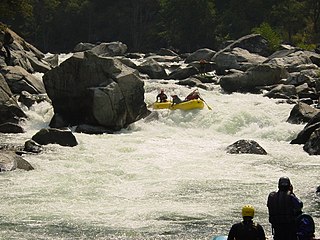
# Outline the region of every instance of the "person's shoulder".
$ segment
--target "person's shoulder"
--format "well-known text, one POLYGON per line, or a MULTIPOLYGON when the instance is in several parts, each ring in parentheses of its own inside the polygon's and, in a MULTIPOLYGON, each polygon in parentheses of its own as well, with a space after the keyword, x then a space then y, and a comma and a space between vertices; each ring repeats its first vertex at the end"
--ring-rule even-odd
POLYGON ((262 228, 263 230, 263 226, 260 224, 255 222, 254 224, 259 228, 262 228))
POLYGON ((294 194, 292 193, 288 195, 290 196, 290 197, 296 201, 301 202, 303 202, 294 194))
POLYGON ((237 222, 236 224, 235 222, 232 226, 232 228, 236 228, 242 225, 242 222, 237 222))
POLYGON ((268 196, 270 197, 273 196, 277 195, 279 193, 277 191, 274 191, 270 192, 268 196))

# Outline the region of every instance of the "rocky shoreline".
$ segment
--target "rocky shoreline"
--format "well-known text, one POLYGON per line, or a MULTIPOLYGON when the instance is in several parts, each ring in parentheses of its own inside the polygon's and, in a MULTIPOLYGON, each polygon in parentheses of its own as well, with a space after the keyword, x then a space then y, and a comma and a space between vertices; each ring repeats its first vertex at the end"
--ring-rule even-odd
MULTIPOLYGON (((282 49, 275 52, 271 51, 267 40, 257 34, 247 35, 231 43, 217 51, 205 48, 189 53, 179 54, 169 49, 161 49, 155 53, 128 53, 126 44, 120 42, 102 43, 97 44, 81 43, 75 46, 73 56, 58 65, 58 54, 48 57, 8 28, 0 32, 0 134, 21 133, 25 131, 19 123, 28 117, 19 106, 18 102, 29 108, 36 102, 47 101, 54 107, 54 115, 47 129, 42 129, 21 147, 0 146, 1 152, 15 151, 20 154, 41 152, 43 144, 53 143, 71 147, 77 145, 77 141, 69 128, 71 126, 76 127, 74 131, 90 134, 112 133, 126 127, 132 123, 148 116, 151 112, 144 101, 144 79, 151 79, 156 81, 177 80, 176 84, 200 88, 210 91, 210 85, 217 84, 226 95, 234 92, 262 94, 266 97, 278 99, 279 103, 292 104, 293 108, 287 121, 292 124, 306 123, 305 127, 291 143, 302 145, 304 150, 311 155, 320 155, 319 139, 320 133, 320 110, 318 109, 320 88, 320 54, 315 51, 308 51, 282 44, 282 49), (43 73, 43 81, 33 76, 35 72, 43 73), (215 71, 218 77, 214 78, 205 73, 215 71), (137 59, 141 64, 137 65, 132 59, 137 59)), ((267 154, 258 144, 251 140, 241 140, 226 149, 230 153, 244 153, 267 154)), ((0 167, 3 171, 12 170, 26 165, 17 163, 15 157, 9 164, 7 154, 4 158, 0 153, 0 167)), ((27 171, 33 167, 24 167, 27 171)))

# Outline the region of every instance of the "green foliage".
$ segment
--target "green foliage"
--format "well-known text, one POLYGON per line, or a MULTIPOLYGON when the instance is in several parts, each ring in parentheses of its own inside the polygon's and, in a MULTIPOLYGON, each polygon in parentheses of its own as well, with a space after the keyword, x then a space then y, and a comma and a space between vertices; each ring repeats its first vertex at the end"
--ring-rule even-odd
POLYGON ((297 46, 302 49, 311 51, 315 49, 316 48, 316 44, 311 44, 299 43, 297 46))
POLYGON ((215 9, 214 0, 161 0, 161 13, 164 32, 162 33, 165 37, 169 45, 174 46, 183 51, 191 51, 205 46, 212 47, 214 43, 215 31, 215 9))
POLYGON ((305 50, 310 50, 310 51, 315 49, 316 48, 316 44, 309 43, 308 39, 309 39, 310 36, 305 32, 306 33, 299 33, 294 35, 293 37, 293 41, 297 47, 298 47, 305 50))
POLYGON ((285 37, 288 42, 292 43, 292 37, 300 30, 304 29, 305 25, 305 16, 304 18, 305 10, 305 2, 298 0, 279 0, 277 4, 274 4, 272 8, 271 15, 273 21, 272 24, 276 26, 283 31, 282 37, 286 36, 285 37))
POLYGON ((23 17, 27 17, 32 15, 32 0, 14 0, 16 1, 8 0, 1 0, 0 9, 0 16, 2 17, 2 21, 10 19, 13 20, 19 16, 23 17))
POLYGON ((1 21, 39 48, 44 51, 70 51, 78 42, 94 42, 121 41, 128 45, 130 51, 149 51, 156 50, 162 47, 171 47, 175 49, 179 49, 184 52, 206 47, 218 50, 218 44, 227 40, 236 39, 253 31, 262 35, 268 40, 272 49, 276 50, 282 40, 307 49, 312 49, 319 40, 320 34, 320 0, 191 0, 137 0, 131 1, 123 0, 1 0, 0 9, 1 21))
POLYGON ((272 28, 268 23, 264 22, 258 27, 257 27, 252 30, 253 32, 259 34, 268 40, 269 45, 270 49, 274 51, 278 49, 282 41, 281 35, 274 30, 272 28))

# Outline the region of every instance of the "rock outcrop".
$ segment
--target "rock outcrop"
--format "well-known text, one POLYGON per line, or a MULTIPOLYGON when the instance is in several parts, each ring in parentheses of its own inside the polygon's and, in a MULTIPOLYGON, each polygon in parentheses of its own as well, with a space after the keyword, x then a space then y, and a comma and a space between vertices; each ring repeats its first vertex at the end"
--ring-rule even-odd
MULTIPOLYGON (((119 130, 140 119, 149 113, 144 102, 144 83, 139 77, 139 73, 134 69, 128 67, 115 58, 109 57, 100 57, 90 52, 80 52, 75 54, 56 68, 46 73, 43 77, 44 84, 48 95, 52 102, 55 114, 67 125, 75 125, 86 124, 96 126, 102 126, 114 131, 119 130)), ((51 124, 50 127, 58 127, 51 124)))

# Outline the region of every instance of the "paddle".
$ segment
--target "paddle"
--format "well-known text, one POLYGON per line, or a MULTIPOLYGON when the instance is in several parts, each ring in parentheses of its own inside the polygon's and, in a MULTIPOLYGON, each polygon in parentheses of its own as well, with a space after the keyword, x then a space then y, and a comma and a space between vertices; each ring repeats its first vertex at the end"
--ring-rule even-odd
POLYGON ((191 93, 193 93, 197 92, 198 98, 200 98, 206 105, 209 110, 213 110, 212 109, 200 95, 199 90, 198 92, 198 88, 197 88, 191 93))
POLYGON ((199 98, 204 102, 209 110, 212 110, 212 108, 208 105, 204 99, 200 97, 200 93, 199 95, 199 98))
POLYGON ((212 108, 207 104, 205 100, 201 99, 206 105, 209 110, 212 110, 212 108))
POLYGON ((152 103, 148 105, 147 104, 147 108, 148 108, 152 107, 154 103, 152 103))

